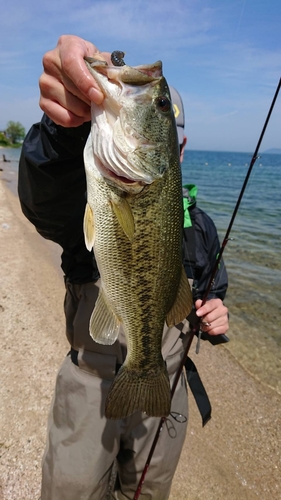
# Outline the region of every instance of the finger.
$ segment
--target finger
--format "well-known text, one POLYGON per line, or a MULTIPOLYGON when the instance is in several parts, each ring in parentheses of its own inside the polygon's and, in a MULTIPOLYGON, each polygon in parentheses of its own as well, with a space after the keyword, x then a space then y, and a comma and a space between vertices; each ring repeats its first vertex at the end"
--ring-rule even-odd
MULTIPOLYGON (((96 81, 89 71, 85 64, 84 57, 89 56, 93 57, 96 54, 99 58, 104 59, 108 62, 110 61, 110 54, 106 53, 100 53, 94 45, 79 38, 74 36, 61 36, 57 45, 60 57, 56 61, 59 65, 60 70, 66 75, 73 84, 74 88, 73 87, 74 92, 78 91, 83 94, 86 98, 99 104, 103 101, 103 95, 96 81)), ((48 55, 47 57, 47 65, 48 63, 48 55)))
POLYGON ((217 335, 224 334, 228 331, 228 327, 223 325, 213 328, 210 328, 207 332, 208 334, 213 336, 217 335))
POLYGON ((227 310, 226 308, 222 306, 221 308, 214 309, 214 310, 205 315, 200 317, 200 321, 204 323, 208 323, 209 324, 214 325, 214 323, 220 324, 224 322, 228 321, 227 310))
POLYGON ((216 315, 211 318, 213 319, 221 315, 227 314, 228 310, 221 300, 222 299, 209 299, 202 307, 200 304, 199 299, 195 304, 197 309, 196 313, 198 317, 204 317, 204 318, 208 315, 212 314, 216 315))
MULTIPOLYGON (((40 103, 41 107, 46 105, 48 100, 55 102, 75 115, 84 119, 84 121, 90 119, 90 102, 85 102, 74 95, 65 88, 64 84, 58 81, 55 77, 43 74, 40 80, 40 86, 41 94, 40 103)), ((45 112, 47 111, 43 109, 45 112)))
POLYGON ((206 321, 202 321, 204 320, 200 321, 200 325, 203 327, 210 327, 211 325, 212 324, 206 321))
POLYGON ((216 320, 211 323, 208 323, 208 325, 204 324, 202 325, 200 322, 200 326, 201 330, 210 334, 217 334, 226 333, 226 332, 229 328, 228 318, 227 315, 225 315, 220 317, 216 320))
POLYGON ((55 85, 55 80, 63 84, 68 91, 83 101, 88 104, 92 101, 96 102, 98 105, 103 99, 103 95, 99 89, 94 79, 88 70, 83 59, 73 58, 73 55, 68 55, 64 58, 66 62, 61 61, 60 57, 56 55, 54 51, 50 51, 45 54, 43 58, 44 73, 40 77, 39 81, 40 91, 49 77, 52 77, 55 85))
POLYGON ((54 67, 51 73, 45 70, 39 79, 39 86, 41 94, 46 98, 50 96, 51 99, 56 92, 60 93, 63 87, 70 93, 78 99, 90 106, 91 102, 84 94, 79 91, 67 76, 62 73, 57 67, 54 67))
POLYGON ((46 114, 50 118, 57 124, 67 128, 70 127, 77 127, 81 125, 86 121, 90 121, 88 120, 74 114, 70 111, 64 108, 56 102, 41 97, 39 103, 41 108, 46 114))
MULTIPOLYGON (((197 300, 195 304, 197 309, 196 313, 198 317, 202 317, 206 315, 218 307, 218 303, 212 299, 208 301, 203 305, 201 300, 197 300)), ((221 302, 221 300, 219 304, 220 306, 221 302)))

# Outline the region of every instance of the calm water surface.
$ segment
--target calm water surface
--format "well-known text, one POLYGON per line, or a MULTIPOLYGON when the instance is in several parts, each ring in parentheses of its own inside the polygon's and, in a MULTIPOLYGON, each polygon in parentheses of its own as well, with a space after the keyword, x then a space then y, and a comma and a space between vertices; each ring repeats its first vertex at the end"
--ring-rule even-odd
MULTIPOLYGON (((281 308, 281 155, 264 154, 256 161, 230 234, 233 240, 228 242, 224 252, 224 259, 229 275, 229 288, 226 303, 230 310, 231 328, 229 334, 231 340, 227 347, 244 367, 260 380, 281 393, 281 332, 280 328, 281 308)), ((183 167, 183 182, 198 184, 198 205, 210 215, 217 226, 221 241, 224 237, 251 161, 251 154, 242 153, 187 151, 183 167)))

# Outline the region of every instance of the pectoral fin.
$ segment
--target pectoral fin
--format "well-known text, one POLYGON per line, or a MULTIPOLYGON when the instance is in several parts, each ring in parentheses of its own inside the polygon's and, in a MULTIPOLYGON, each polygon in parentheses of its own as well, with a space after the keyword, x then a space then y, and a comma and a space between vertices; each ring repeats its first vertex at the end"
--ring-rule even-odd
POLYGON ((118 336, 120 327, 120 321, 107 303, 105 295, 101 287, 90 321, 90 334, 93 339, 98 343, 106 345, 112 345, 116 340, 118 336))
POLYGON ((191 290, 189 282, 185 272, 184 267, 182 267, 182 270, 180 282, 178 289, 177 295, 174 303, 166 318, 166 322, 169 327, 176 325, 185 319, 189 314, 192 308, 193 304, 193 299, 191 290))
POLYGON ((89 204, 87 202, 84 217, 83 225, 84 233, 86 247, 90 252, 92 249, 94 244, 95 236, 94 219, 93 212, 89 204))
POLYGON ((133 239, 135 227, 134 229, 134 219, 131 208, 125 197, 119 197, 115 196, 117 197, 112 197, 111 202, 112 207, 115 214, 121 227, 128 238, 131 242, 133 239))

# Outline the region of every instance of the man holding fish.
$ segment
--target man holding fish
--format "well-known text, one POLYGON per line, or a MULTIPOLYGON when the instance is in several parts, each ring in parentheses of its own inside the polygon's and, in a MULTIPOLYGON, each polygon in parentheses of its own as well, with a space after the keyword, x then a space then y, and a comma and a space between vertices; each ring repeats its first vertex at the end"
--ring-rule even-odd
MULTIPOLYGON (((187 416, 187 390, 183 373, 171 402, 170 389, 189 337, 189 315, 194 300, 197 316, 202 322, 202 330, 212 335, 224 334, 228 328, 228 314, 223 302, 227 287, 227 277, 224 265, 220 267, 208 301, 201 307, 202 300, 219 248, 217 233, 212 222, 187 194, 186 208, 194 228, 192 235, 196 258, 193 266, 189 266, 188 255, 191 243, 184 243, 181 175, 180 168, 185 146, 183 111, 180 96, 172 89, 180 114, 176 125, 168 84, 162 75, 162 63, 132 67, 127 66, 119 52, 101 53, 91 43, 74 36, 63 36, 55 49, 44 56, 44 72, 40 79, 40 105, 45 113, 40 124, 35 124, 28 133, 23 146, 19 172, 19 194, 23 211, 42 236, 58 243, 63 248, 62 267, 65 275, 66 295, 65 300, 66 332, 71 348, 58 374, 55 394, 49 418, 48 441, 44 457, 41 500, 85 500, 106 498, 113 462, 117 467, 117 483, 111 498, 132 500, 161 416, 167 416, 172 412, 187 416), (193 281, 193 298, 189 283, 187 277, 193 281)), ((174 439, 164 427, 139 498, 168 500, 172 480, 185 438, 186 422, 174 421, 174 439)))

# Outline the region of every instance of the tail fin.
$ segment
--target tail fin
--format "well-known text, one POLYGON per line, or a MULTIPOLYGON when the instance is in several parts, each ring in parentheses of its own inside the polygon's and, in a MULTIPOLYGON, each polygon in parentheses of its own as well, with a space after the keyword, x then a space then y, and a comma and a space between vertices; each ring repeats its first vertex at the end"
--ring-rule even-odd
POLYGON ((125 364, 120 369, 109 391, 106 402, 105 411, 105 416, 110 419, 119 419, 124 418, 139 410, 144 412, 149 416, 153 416, 157 417, 168 416, 170 412, 171 400, 171 393, 169 380, 165 365, 163 365, 163 369, 153 373, 146 374, 129 369, 125 364))

